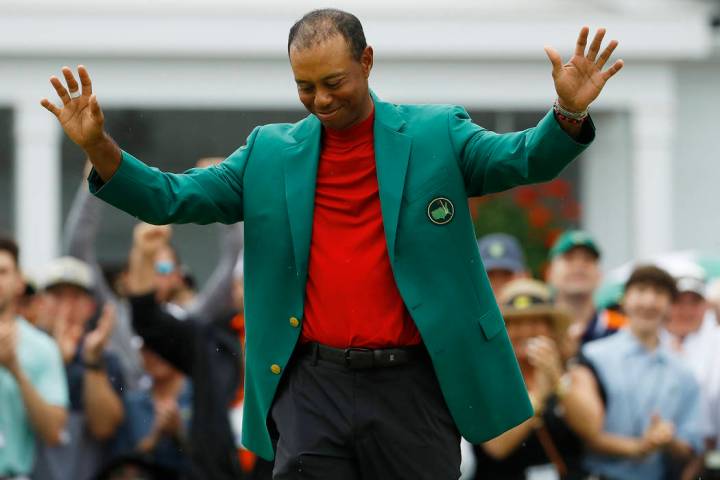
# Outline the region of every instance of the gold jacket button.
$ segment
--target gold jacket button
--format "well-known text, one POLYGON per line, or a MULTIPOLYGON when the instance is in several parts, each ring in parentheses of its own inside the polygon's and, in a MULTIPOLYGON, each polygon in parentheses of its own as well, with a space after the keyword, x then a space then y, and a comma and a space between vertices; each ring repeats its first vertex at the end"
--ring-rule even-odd
POLYGON ((272 373, 277 375, 281 373, 282 368, 277 364, 272 364, 274 365, 271 365, 270 369, 272 373))
POLYGON ((292 327, 297 328, 300 324, 300 323, 299 319, 293 316, 289 318, 289 323, 292 327))

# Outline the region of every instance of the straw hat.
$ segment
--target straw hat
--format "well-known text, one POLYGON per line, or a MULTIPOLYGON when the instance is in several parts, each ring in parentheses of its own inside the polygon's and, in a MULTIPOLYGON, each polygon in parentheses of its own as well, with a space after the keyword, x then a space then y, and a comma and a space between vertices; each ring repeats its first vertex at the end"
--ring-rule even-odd
POLYGON ((503 316, 507 323, 519 317, 525 318, 534 316, 547 318, 551 321, 552 327, 558 335, 564 335, 572 321, 571 316, 565 311, 554 306, 552 302, 552 296, 549 288, 542 282, 531 279, 523 278, 514 280, 507 285, 500 294, 499 301, 503 316))

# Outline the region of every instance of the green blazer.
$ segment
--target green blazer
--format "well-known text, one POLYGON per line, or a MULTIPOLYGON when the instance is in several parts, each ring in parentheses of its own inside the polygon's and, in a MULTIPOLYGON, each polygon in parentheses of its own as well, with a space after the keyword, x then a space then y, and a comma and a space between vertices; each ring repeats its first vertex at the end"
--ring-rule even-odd
MULTIPOLYGON (((380 200, 389 257, 398 289, 428 349, 447 404, 461 434, 472 443, 485 441, 528 419, 533 413, 525 386, 499 310, 480 259, 467 198, 552 179, 587 146, 594 136, 594 128, 589 121, 583 133, 589 143, 578 143, 564 132, 550 111, 535 127, 518 133, 496 134, 473 124, 464 108, 442 105, 395 105, 383 102, 373 95, 376 111, 374 137, 380 200)), ((218 166, 173 175, 151 168, 124 151, 118 171, 105 185, 94 171, 90 176, 90 189, 96 196, 144 221, 155 224, 186 223, 245 222, 245 310, 247 343, 243 432, 243 445, 268 460, 275 456, 266 422, 273 398, 299 336, 302 324, 316 178, 322 130, 319 120, 311 114, 295 124, 274 124, 254 128, 246 143, 218 166)))

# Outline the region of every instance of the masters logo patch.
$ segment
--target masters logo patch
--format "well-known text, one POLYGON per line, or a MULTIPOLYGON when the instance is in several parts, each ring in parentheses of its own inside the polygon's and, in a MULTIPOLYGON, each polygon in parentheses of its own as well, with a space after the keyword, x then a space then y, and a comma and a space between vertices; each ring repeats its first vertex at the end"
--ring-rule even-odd
POLYGON ((427 212, 428 217, 433 224, 442 225, 449 223, 454 216, 454 205, 449 199, 442 197, 434 198, 428 205, 427 212))

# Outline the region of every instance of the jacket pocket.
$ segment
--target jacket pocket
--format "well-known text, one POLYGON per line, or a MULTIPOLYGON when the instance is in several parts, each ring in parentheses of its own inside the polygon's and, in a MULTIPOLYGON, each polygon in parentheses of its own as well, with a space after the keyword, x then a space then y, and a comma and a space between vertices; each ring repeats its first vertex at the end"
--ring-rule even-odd
POLYGON ((485 337, 488 341, 495 337, 498 334, 506 327, 503 319, 499 312, 496 309, 492 308, 477 318, 477 320, 482 330, 485 337))

